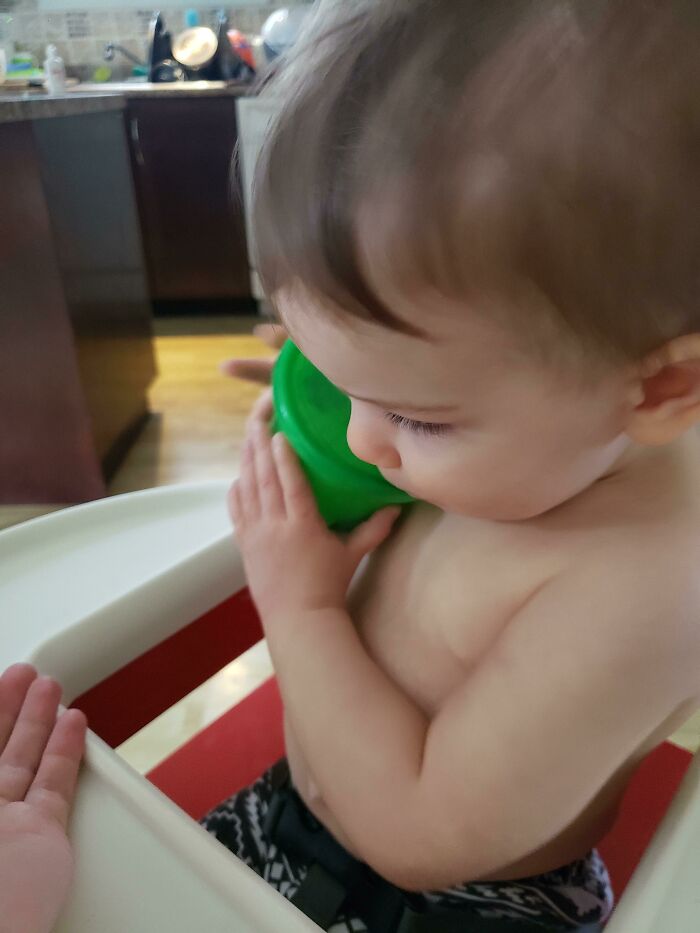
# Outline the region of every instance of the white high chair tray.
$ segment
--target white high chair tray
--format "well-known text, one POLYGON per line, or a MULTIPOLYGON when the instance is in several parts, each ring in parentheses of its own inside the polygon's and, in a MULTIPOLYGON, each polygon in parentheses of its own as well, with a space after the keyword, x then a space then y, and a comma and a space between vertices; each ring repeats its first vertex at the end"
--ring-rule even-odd
MULTIPOLYGON (((245 583, 226 511, 227 483, 211 482, 153 489, 97 501, 38 518, 0 533, 0 670, 15 661, 28 661, 62 682, 66 703, 236 592, 245 583)), ((70 830, 76 853, 76 878, 55 933, 189 933, 200 928, 208 933, 280 933, 311 933, 320 929, 270 887, 125 762, 90 731, 70 830)))
MULTIPOLYGON (((0 669, 18 660, 28 660, 63 683, 66 703, 245 586, 243 572, 224 503, 228 484, 219 481, 158 488, 97 501, 39 518, 0 533, 0 669)), ((214 933, 312 933, 319 929, 122 760, 90 731, 71 829, 77 857, 75 885, 55 933, 191 933, 195 928, 214 933)), ((695 758, 672 805, 607 928, 606 933, 696 933, 700 925, 700 761, 695 758)))

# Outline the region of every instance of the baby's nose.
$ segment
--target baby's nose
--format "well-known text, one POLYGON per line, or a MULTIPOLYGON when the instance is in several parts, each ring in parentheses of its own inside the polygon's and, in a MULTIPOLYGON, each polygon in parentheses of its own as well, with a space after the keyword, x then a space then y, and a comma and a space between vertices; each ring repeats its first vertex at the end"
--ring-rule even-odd
POLYGON ((362 423, 357 419, 351 418, 347 432, 347 442, 352 452, 360 459, 376 466, 381 469, 394 469, 401 466, 400 456, 395 447, 381 436, 380 432, 373 430, 371 424, 362 423))

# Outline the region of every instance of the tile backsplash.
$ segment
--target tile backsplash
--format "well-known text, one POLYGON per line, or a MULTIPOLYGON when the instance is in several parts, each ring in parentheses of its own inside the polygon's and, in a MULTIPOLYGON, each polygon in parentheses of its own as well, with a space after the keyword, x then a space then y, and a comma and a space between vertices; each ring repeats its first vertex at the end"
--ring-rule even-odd
MULTIPOLYGON (((146 60, 146 35, 155 8, 142 10, 118 8, 82 9, 48 13, 39 9, 38 0, 0 0, 0 45, 13 43, 16 50, 31 52, 39 66, 44 58, 45 48, 48 43, 54 43, 65 62, 68 72, 84 80, 89 79, 97 66, 104 64, 104 45, 110 41, 120 44, 141 61, 146 60)), ((225 7, 231 27, 247 33, 258 33, 269 14, 284 4, 284 0, 266 5, 225 7)), ((197 7, 202 25, 215 26, 217 15, 221 7, 201 8, 192 3, 181 7, 162 7, 167 29, 174 35, 184 28, 185 10, 190 6, 197 7)), ((133 63, 117 52, 109 65, 115 78, 121 79, 130 75, 133 63)))

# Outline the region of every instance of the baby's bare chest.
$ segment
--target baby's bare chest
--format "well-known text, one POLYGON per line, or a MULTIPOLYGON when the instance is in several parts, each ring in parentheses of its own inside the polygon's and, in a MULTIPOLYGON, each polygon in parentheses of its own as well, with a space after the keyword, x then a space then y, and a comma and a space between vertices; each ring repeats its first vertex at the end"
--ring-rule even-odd
POLYGON ((448 516, 427 507, 418 507, 409 515, 388 544, 370 560, 356 580, 350 596, 351 613, 368 652, 385 672, 428 714, 435 714, 449 695, 492 646, 510 620, 547 575, 547 561, 524 546, 522 538, 506 529, 448 516))

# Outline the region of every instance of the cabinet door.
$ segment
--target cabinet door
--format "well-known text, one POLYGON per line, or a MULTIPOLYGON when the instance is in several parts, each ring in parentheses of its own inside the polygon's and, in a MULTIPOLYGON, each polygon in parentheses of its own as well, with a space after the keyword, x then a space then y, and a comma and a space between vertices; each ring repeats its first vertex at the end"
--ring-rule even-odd
POLYGON ((83 389, 92 424, 93 442, 108 477, 116 468, 147 411, 147 389, 155 374, 150 306, 123 113, 115 111, 35 121, 34 138, 42 169, 42 180, 53 231, 53 241, 62 278, 83 389))
POLYGON ((243 209, 238 169, 233 160, 237 134, 234 97, 159 98, 129 101, 128 115, 137 189, 142 222, 152 298, 160 300, 237 299, 250 297, 250 286, 243 209))

